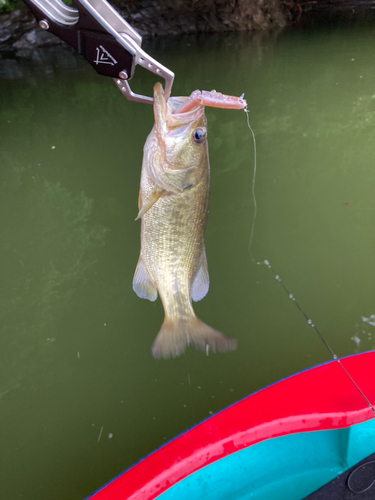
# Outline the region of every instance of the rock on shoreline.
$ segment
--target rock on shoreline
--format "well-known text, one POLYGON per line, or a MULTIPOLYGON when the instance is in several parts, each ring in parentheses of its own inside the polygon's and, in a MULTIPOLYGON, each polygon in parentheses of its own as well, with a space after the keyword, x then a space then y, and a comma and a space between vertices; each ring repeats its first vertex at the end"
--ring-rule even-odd
MULTIPOLYGON (((139 31, 142 36, 171 35, 216 32, 265 30, 284 27, 290 19, 290 13, 280 0, 184 0, 124 0, 120 2, 110 2, 130 24, 139 31)), ((40 29, 29 9, 25 6, 10 13, 0 14, 0 51, 26 51, 36 47, 46 47, 62 43, 57 37, 40 29)))
POLYGON ((39 28, 35 19, 31 12, 26 7, 24 8, 18 9, 10 13, 0 14, 0 51, 8 51, 60 44, 60 40, 52 34, 45 32, 39 28))

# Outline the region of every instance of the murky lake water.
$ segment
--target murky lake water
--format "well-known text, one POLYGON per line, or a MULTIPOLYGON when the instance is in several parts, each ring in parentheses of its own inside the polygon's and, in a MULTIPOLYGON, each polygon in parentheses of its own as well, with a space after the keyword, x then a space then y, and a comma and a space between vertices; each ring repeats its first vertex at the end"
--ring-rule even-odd
MULTIPOLYGON (((190 348, 180 359, 155 362, 149 348, 163 320, 161 301, 153 303, 137 298, 131 285, 139 250, 139 221, 135 222, 143 145, 153 123, 152 106, 126 102, 111 81, 99 76, 81 59, 57 50, 37 53, 34 61, 14 60, 1 64, 0 121, 1 152, 0 213, 2 233, 0 244, 0 409, 1 489, 3 498, 37 500, 80 500, 164 442, 217 411, 260 388, 290 374, 331 359, 329 353, 267 267, 253 263, 248 249, 253 213, 252 197, 253 147, 244 112, 207 109, 212 178, 210 219, 205 236, 211 283, 209 295, 194 308, 202 320, 239 341, 236 353, 207 356, 190 348)), ((339 356, 375 348, 375 255, 375 63, 375 28, 295 30, 272 36, 227 35, 156 40, 145 45, 147 51, 177 73, 173 94, 186 95, 196 88, 246 95, 258 148, 256 191, 258 209, 252 251, 256 261, 268 261, 339 356)), ((150 93, 152 80, 134 79, 135 90, 150 93)))

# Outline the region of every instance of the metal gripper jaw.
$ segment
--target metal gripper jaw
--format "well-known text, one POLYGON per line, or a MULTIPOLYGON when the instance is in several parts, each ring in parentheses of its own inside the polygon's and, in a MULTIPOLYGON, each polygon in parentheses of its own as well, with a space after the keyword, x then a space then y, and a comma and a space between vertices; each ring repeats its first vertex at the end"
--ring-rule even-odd
POLYGON ((126 98, 139 102, 153 103, 153 98, 133 93, 128 82, 133 77, 137 63, 165 80, 165 95, 169 98, 174 78, 174 73, 149 56, 141 47, 142 38, 113 8, 106 0, 72 0, 74 7, 69 7, 61 0, 24 0, 36 18, 41 28, 49 31, 70 45, 86 59, 100 75, 113 78, 116 84, 126 98))

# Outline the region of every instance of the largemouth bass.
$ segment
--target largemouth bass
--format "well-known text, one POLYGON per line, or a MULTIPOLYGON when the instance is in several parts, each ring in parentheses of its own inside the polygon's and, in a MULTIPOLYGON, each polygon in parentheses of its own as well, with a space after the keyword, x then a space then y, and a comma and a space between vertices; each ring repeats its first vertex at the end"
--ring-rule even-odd
POLYGON ((190 343, 202 351, 233 351, 236 347, 236 341, 225 336, 204 323, 195 316, 191 301, 199 301, 207 294, 209 287, 209 276, 204 241, 204 233, 208 217, 210 175, 207 138, 207 125, 204 110, 205 105, 217 107, 241 109, 247 104, 243 99, 226 96, 215 92, 193 92, 190 97, 176 97, 165 99, 162 85, 158 82, 154 87, 154 108, 155 124, 145 143, 138 205, 140 210, 137 219, 141 217, 141 249, 132 287, 139 297, 155 301, 159 292, 165 313, 164 322, 152 346, 152 353, 155 358, 166 358, 179 356, 190 343))

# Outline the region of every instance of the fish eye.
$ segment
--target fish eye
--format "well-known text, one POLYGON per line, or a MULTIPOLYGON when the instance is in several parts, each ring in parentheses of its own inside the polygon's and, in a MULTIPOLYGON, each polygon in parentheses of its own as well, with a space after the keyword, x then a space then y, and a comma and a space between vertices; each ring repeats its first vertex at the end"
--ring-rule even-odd
POLYGON ((205 138, 205 131, 204 129, 199 127, 200 128, 196 128, 193 132, 193 139, 195 143, 199 144, 203 142, 205 138))

